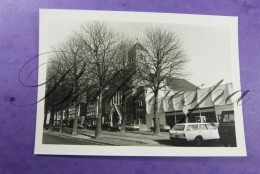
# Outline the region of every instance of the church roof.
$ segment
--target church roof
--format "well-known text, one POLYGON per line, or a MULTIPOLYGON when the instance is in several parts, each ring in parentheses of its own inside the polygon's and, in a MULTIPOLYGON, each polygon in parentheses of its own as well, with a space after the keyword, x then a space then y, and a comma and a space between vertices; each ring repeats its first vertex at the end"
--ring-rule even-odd
POLYGON ((141 44, 137 42, 137 44, 136 42, 132 48, 131 48, 130 52, 132 52, 136 50, 144 50, 145 51, 146 50, 141 44))

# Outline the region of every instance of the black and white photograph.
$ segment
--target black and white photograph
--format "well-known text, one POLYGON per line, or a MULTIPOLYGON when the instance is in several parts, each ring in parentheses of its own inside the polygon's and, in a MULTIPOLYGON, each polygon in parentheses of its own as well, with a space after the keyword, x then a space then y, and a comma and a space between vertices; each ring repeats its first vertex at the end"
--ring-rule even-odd
POLYGON ((243 123, 242 100, 246 93, 240 88, 238 42, 238 19, 234 17, 156 13, 67 10, 48 10, 40 9, 39 60, 39 78, 35 148, 35 154, 72 155, 101 155, 124 156, 246 156, 246 152, 243 123))

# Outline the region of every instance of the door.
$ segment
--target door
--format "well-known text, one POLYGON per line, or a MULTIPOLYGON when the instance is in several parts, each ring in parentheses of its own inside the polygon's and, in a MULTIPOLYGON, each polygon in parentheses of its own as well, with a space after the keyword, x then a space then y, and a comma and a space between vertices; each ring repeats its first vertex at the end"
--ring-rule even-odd
POLYGON ((187 126, 185 134, 187 140, 189 141, 193 141, 199 134, 198 125, 196 124, 192 125, 187 125, 187 126))
POLYGON ((206 125, 204 124, 199 124, 199 132, 203 139, 204 140, 209 140, 210 138, 210 134, 206 125))
POLYGON ((218 127, 216 125, 208 124, 207 123, 207 127, 209 132, 209 139, 214 140, 215 139, 219 139, 220 137, 219 136, 218 127))

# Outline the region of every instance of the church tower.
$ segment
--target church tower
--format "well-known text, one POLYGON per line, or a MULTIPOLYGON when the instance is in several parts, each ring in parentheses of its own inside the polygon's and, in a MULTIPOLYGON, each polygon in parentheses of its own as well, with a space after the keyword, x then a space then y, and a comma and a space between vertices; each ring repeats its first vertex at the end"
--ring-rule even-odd
POLYGON ((137 42, 131 49, 128 53, 128 62, 129 64, 133 64, 136 68, 137 67, 138 59, 139 56, 144 56, 146 51, 144 47, 139 43, 137 42))

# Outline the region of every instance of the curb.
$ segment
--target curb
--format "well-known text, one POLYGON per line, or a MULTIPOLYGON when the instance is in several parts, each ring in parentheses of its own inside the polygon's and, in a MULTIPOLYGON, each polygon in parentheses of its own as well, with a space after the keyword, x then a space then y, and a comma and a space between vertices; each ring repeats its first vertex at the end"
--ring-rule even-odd
MULTIPOLYGON (((131 141, 144 144, 149 145, 149 143, 142 141, 130 140, 122 138, 118 137, 120 138, 116 138, 116 139, 126 141, 131 141)), ((85 136, 93 137, 93 136, 80 132, 77 133, 80 134, 81 134, 85 136)), ((111 138, 111 136, 109 135, 106 135, 102 137, 106 138, 111 138)), ((115 144, 113 145, 120 146, 124 146, 126 145, 115 144)), ((102 142, 101 140, 100 142, 102 142)))

